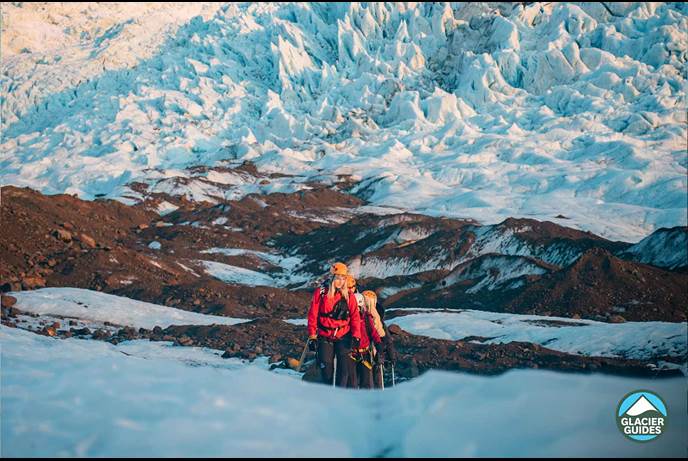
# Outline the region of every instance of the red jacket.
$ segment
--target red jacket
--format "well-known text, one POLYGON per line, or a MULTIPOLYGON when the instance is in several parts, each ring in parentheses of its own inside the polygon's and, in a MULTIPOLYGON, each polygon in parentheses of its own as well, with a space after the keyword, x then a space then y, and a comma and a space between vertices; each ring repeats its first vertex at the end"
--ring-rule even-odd
POLYGON ((361 312, 361 332, 360 349, 367 349, 370 345, 371 340, 376 344, 381 344, 381 338, 376 330, 374 325, 374 321, 372 315, 368 312, 361 312))
POLYGON ((329 316, 333 313, 334 308, 339 301, 346 302, 342 298, 341 293, 336 292, 332 299, 328 299, 327 294, 327 288, 318 287, 314 292, 308 316, 308 333, 309 337, 318 336, 330 339, 338 340, 350 332, 353 337, 361 339, 361 319, 356 299, 353 292, 350 291, 347 305, 348 309, 348 319, 335 319, 329 316))

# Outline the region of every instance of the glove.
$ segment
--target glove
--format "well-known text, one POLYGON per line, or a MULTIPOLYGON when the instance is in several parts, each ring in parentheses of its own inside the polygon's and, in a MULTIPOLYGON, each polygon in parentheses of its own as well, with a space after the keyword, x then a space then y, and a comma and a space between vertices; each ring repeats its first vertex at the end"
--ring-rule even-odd
POLYGON ((366 358, 368 354, 368 349, 364 348, 355 347, 351 349, 350 356, 354 361, 360 361, 366 358))
POLYGON ((354 337, 352 337, 351 346, 353 351, 359 349, 360 345, 360 338, 354 337))
POLYGON ((315 352, 316 352, 317 346, 317 337, 313 338, 309 338, 309 340, 308 347, 310 351, 315 352))

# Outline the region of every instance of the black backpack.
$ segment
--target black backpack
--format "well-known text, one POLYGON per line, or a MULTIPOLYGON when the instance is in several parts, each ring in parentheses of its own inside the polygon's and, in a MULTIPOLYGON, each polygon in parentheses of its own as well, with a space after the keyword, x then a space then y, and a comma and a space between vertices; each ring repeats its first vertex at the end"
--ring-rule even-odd
MULTIPOLYGON (((328 317, 337 320, 347 320, 349 317, 349 309, 347 301, 342 297, 338 301, 334 306, 332 311, 327 313, 321 313, 320 315, 324 317, 328 317)), ((320 287, 320 293, 321 299, 325 296, 327 291, 328 291, 330 286, 324 285, 320 287)))

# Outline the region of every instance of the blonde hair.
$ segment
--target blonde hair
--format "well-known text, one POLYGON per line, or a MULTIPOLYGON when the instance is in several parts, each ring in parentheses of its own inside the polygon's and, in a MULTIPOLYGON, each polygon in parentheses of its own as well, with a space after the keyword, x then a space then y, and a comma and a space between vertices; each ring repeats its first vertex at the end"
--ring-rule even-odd
POLYGON ((364 304, 367 310, 371 315, 373 319, 373 325, 376 330, 378 334, 381 338, 385 336, 384 328, 380 317, 376 307, 377 299, 373 297, 364 295, 364 304))
MULTIPOLYGON (((331 299, 335 296, 334 278, 338 276, 333 276, 330 281, 328 290, 327 297, 331 299)), ((349 290, 347 286, 346 279, 344 279, 343 282, 343 286, 342 295, 344 299, 348 302, 349 296, 349 290)))

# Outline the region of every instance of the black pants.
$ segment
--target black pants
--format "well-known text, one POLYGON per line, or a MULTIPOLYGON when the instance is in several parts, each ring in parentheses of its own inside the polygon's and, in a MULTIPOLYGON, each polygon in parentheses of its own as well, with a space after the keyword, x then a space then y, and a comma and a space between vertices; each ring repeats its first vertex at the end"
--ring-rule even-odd
POLYGON ((357 388, 364 389, 373 389, 373 371, 364 365, 362 361, 358 361, 360 362, 355 362, 356 372, 356 376, 357 388))
POLYGON ((337 358, 336 382, 336 386, 343 387, 350 387, 350 378, 353 372, 353 362, 350 357, 351 343, 351 336, 347 335, 336 341, 332 341, 322 338, 318 338, 318 365, 320 368, 321 376, 323 383, 332 385, 334 370, 334 359, 337 358))

